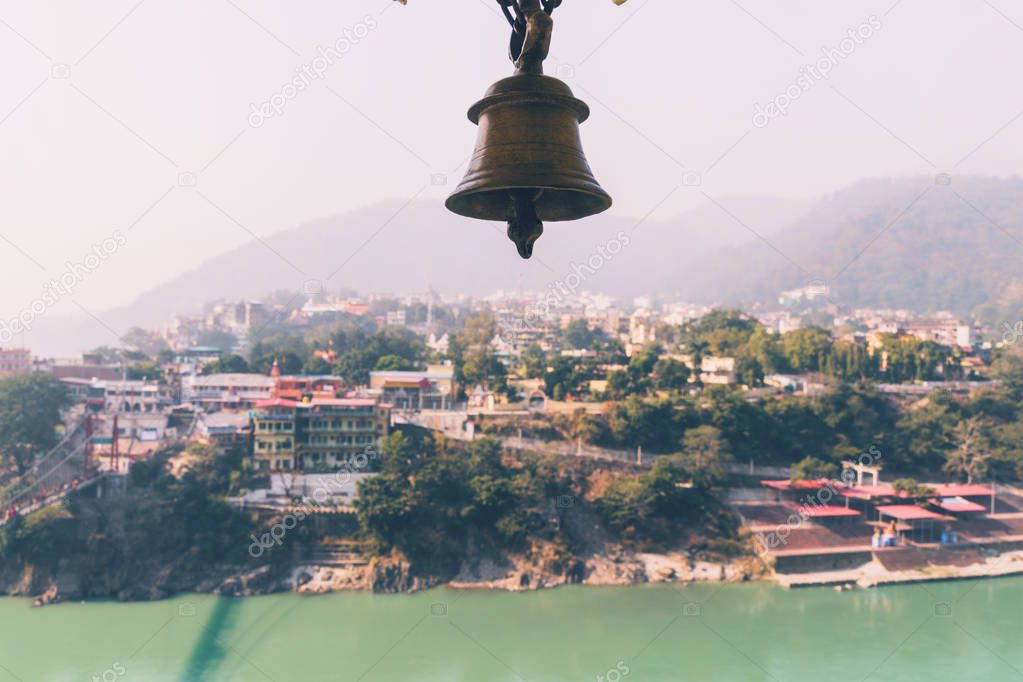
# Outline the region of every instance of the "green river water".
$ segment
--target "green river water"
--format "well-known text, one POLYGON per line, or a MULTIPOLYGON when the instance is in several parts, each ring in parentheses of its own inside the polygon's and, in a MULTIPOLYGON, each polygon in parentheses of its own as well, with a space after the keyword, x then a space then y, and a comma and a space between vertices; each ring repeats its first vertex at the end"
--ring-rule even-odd
POLYGON ((161 602, 65 604, 36 609, 23 599, 0 599, 0 682, 103 680, 107 682, 220 680, 291 681, 345 680, 370 682, 523 680, 527 682, 566 681, 757 681, 926 680, 987 681, 1023 679, 1023 578, 893 587, 841 593, 825 588, 786 591, 766 584, 627 587, 616 588, 574 587, 520 594, 439 590, 410 595, 339 594, 307 597, 289 594, 243 599, 185 596, 161 602))

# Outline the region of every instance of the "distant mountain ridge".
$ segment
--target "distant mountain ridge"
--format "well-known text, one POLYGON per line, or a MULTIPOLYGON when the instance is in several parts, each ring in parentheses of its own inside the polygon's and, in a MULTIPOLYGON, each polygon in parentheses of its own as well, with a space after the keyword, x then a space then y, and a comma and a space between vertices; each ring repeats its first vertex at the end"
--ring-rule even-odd
POLYGON ((1004 296, 1023 281, 1023 180, 958 177, 943 179, 926 178, 864 181, 818 202, 789 228, 778 233, 771 243, 740 247, 714 266, 720 274, 721 297, 730 300, 768 300, 779 291, 818 280, 831 285, 836 302, 857 306, 904 308, 922 312, 948 309, 965 316, 999 301, 1012 305, 1004 296))
MULTIPOLYGON (((164 324, 173 314, 195 313, 213 299, 258 298, 274 291, 316 288, 399 293, 425 290, 428 284, 438 292, 482 295, 500 289, 546 291, 555 287, 617 235, 626 234, 629 245, 584 278, 578 287, 626 298, 646 294, 674 296, 697 303, 726 304, 775 300, 779 291, 816 282, 830 284, 836 302, 857 306, 908 308, 922 312, 949 309, 964 315, 979 311, 1023 320, 1023 179, 951 177, 948 183, 930 178, 863 181, 817 201, 807 209, 797 202, 765 198, 709 196, 706 204, 669 220, 644 220, 603 215, 575 223, 549 223, 531 261, 519 260, 501 224, 470 221, 448 213, 439 201, 384 202, 290 228, 203 261, 193 269, 145 293, 132 304, 98 315, 107 326, 121 333, 129 327, 164 324)), ((30 342, 38 352, 66 352, 114 340, 112 333, 90 320, 53 319, 41 320, 30 342)))
MULTIPOLYGON (((585 280, 581 287, 628 297, 663 290, 681 280, 672 276, 677 267, 708 252, 740 245, 753 235, 711 203, 669 220, 627 218, 606 214, 575 223, 549 223, 530 261, 522 261, 505 235, 504 224, 468 220, 449 213, 440 201, 419 200, 410 202, 387 201, 293 227, 204 260, 194 268, 141 295, 129 305, 106 311, 94 311, 108 329, 93 320, 50 317, 38 321, 29 342, 36 351, 48 354, 74 352, 82 347, 117 341, 110 329, 122 332, 132 326, 150 327, 166 323, 172 315, 198 313, 206 303, 222 298, 258 298, 277 290, 303 291, 322 286, 325 290, 351 289, 364 293, 424 291, 428 285, 442 293, 484 295, 499 289, 544 291, 554 286, 621 232, 629 236, 629 246, 585 280)), ((787 225, 804 208, 799 202, 761 197, 733 197, 725 200, 743 214, 758 216, 758 228, 772 234, 787 225)))

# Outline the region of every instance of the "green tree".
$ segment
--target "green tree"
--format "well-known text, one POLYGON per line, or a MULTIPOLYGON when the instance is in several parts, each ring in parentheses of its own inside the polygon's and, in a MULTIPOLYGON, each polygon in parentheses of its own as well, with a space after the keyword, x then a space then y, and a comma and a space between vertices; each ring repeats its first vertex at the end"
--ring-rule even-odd
POLYGON ((468 319, 465 328, 458 333, 458 348, 462 350, 460 371, 466 387, 480 385, 487 389, 499 390, 505 387, 507 379, 507 368, 497 357, 491 345, 492 340, 497 336, 497 323, 489 313, 481 313, 468 319))
POLYGON ((712 426, 705 425, 686 430, 682 439, 682 450, 678 458, 694 484, 705 489, 714 488, 724 484, 729 472, 729 466, 733 460, 731 449, 720 430, 712 426))
POLYGON ((657 361, 653 368, 654 385, 659 389, 670 391, 679 391, 687 389, 691 372, 685 364, 672 358, 665 358, 657 361))
POLYGON ((532 343, 521 354, 521 360, 526 378, 536 379, 542 377, 546 371, 547 365, 547 358, 546 354, 538 344, 532 343))
POLYGON ((808 456, 795 464, 791 467, 791 479, 793 482, 802 481, 812 481, 824 479, 833 479, 837 477, 838 473, 838 467, 835 463, 822 460, 812 456, 808 456))
POLYGON ((831 347, 831 340, 830 333, 823 329, 815 327, 808 327, 787 333, 782 336, 782 351, 789 368, 796 372, 813 372, 821 370, 821 366, 831 347))
POLYGON ((249 367, 248 363, 242 356, 229 354, 230 355, 222 355, 212 362, 204 366, 203 370, 203 374, 235 373, 249 373, 249 367))
POLYGON ((783 370, 786 364, 780 341, 778 336, 767 331, 761 324, 754 331, 745 346, 740 352, 740 364, 743 356, 753 359, 764 373, 775 373, 783 370))
POLYGON ((499 442, 484 437, 468 446, 439 447, 430 439, 415 439, 397 431, 386 439, 382 448, 383 461, 380 475, 361 481, 356 506, 360 527, 374 553, 400 552, 418 567, 423 566, 446 575, 455 572, 469 550, 497 551, 519 549, 529 528, 541 526, 540 517, 550 501, 564 492, 564 484, 556 469, 535 458, 524 458, 511 468, 503 460, 499 442))
POLYGON ((424 341, 407 329, 390 327, 369 335, 360 329, 352 330, 339 330, 332 336, 331 344, 340 353, 333 370, 342 376, 349 385, 364 385, 369 383, 369 373, 383 368, 377 366, 384 357, 392 356, 384 362, 384 367, 398 367, 412 369, 418 367, 426 352, 424 341))
POLYGON ((631 395, 610 407, 608 420, 612 436, 617 443, 629 447, 640 446, 649 451, 665 453, 675 451, 682 430, 677 422, 678 416, 671 401, 655 400, 647 401, 635 395, 631 395))
POLYGON ((955 428, 961 417, 948 391, 932 391, 925 404, 918 407, 902 417, 897 424, 900 445, 899 450, 904 456, 907 464, 912 468, 935 471, 945 463, 947 452, 954 447, 955 428))
POLYGON ((162 370, 156 362, 148 360, 137 362, 127 369, 127 378, 134 380, 141 380, 145 379, 152 380, 158 380, 162 375, 162 370))
POLYGON ((712 310, 697 321, 688 323, 683 330, 683 335, 689 348, 694 355, 702 356, 708 348, 716 356, 732 356, 749 341, 757 328, 761 326, 740 310, 712 310))
POLYGON ((573 319, 564 330, 564 337, 566 342, 574 349, 587 349, 591 348, 596 338, 585 319, 573 319))
POLYGON ((376 360, 374 371, 411 371, 416 369, 416 364, 409 359, 398 355, 391 354, 382 356, 376 360))
POLYGON ((305 361, 302 368, 302 374, 309 375, 330 375, 333 371, 333 366, 320 356, 315 355, 311 355, 305 361))
POLYGON ((1016 348, 1000 349, 992 364, 992 373, 993 377, 1003 382, 1013 393, 1018 398, 1023 397, 1023 350, 1016 348))
POLYGON ((913 498, 921 498, 935 493, 934 489, 921 483, 913 478, 902 478, 894 480, 892 484, 895 491, 904 493, 913 498))
POLYGON ((976 478, 984 477, 988 470, 988 461, 991 457, 990 445, 985 424, 979 417, 973 417, 956 425, 955 432, 956 447, 948 452, 945 469, 948 473, 964 477, 967 484, 972 484, 976 478))
POLYGON ((65 385, 50 374, 34 373, 0 378, 0 455, 11 458, 16 465, 19 473, 23 474, 33 465, 35 455, 55 446, 58 438, 57 428, 62 422, 62 410, 70 404, 65 385))
POLYGON ((611 371, 607 376, 607 382, 605 392, 607 400, 622 400, 629 396, 630 392, 630 382, 629 375, 626 371, 620 370, 611 371))

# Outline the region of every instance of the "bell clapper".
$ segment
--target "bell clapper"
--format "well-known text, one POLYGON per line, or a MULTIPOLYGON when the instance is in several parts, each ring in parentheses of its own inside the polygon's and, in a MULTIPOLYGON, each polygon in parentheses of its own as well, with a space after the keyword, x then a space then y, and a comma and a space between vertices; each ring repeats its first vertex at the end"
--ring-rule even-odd
POLYGON ((543 193, 543 190, 525 189, 518 189, 510 191, 511 207, 507 233, 508 237, 516 245, 519 255, 524 259, 531 259, 534 243, 543 234, 543 222, 539 219, 536 209, 536 202, 543 193))

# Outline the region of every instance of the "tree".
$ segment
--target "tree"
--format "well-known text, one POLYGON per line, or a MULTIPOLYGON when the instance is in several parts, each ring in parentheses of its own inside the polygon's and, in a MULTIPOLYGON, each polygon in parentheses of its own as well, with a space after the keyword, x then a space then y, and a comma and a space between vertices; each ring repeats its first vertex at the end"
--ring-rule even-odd
POLYGON ((770 333, 760 324, 755 330, 744 348, 740 350, 739 361, 741 366, 744 357, 754 359, 764 373, 774 373, 782 370, 786 364, 778 335, 770 333))
POLYGON ((630 390, 630 381, 627 371, 617 370, 610 372, 607 376, 607 382, 605 391, 607 399, 614 400, 622 400, 629 396, 630 390))
POLYGON ((312 355, 304 362, 302 369, 302 373, 306 375, 328 375, 332 374, 333 368, 331 364, 321 357, 316 355, 312 355))
POLYGON ((1014 348, 1010 349, 1003 349, 998 355, 992 364, 992 373, 994 377, 1000 380, 1018 397, 1023 396, 1023 350, 1014 348))
POLYGON ((921 498, 935 493, 934 489, 928 486, 922 484, 914 478, 901 478, 893 481, 892 485, 894 490, 898 492, 904 493, 910 497, 915 498, 921 498))
POLYGON ((611 436, 606 422, 602 416, 590 414, 580 407, 573 415, 569 435, 573 440, 577 439, 589 444, 599 444, 607 441, 611 436))
POLYGON ((900 444, 899 449, 912 467, 927 470, 938 470, 946 461, 948 451, 955 446, 955 429, 961 417, 948 391, 933 391, 928 397, 926 404, 915 409, 900 420, 897 425, 900 444))
POLYGON ((488 389, 501 389, 506 385, 507 368, 497 357, 490 343, 497 334, 497 323, 489 313, 481 313, 468 319, 465 328, 458 333, 458 348, 463 349, 460 370, 466 386, 480 385, 488 389))
POLYGON ((671 358, 665 358, 657 361, 653 368, 654 384, 658 389, 672 391, 680 391, 685 389, 688 385, 691 373, 688 367, 683 363, 671 358))
POLYGON ((282 375, 292 375, 301 373, 306 357, 294 351, 280 350, 258 355, 254 355, 249 363, 250 372, 261 374, 269 374, 275 361, 282 375))
POLYGON ((239 373, 249 373, 249 364, 244 358, 238 355, 229 354, 220 356, 214 361, 204 366, 202 374, 239 373))
POLYGON ((547 359, 546 354, 538 344, 532 343, 521 353, 521 360, 526 378, 539 378, 543 376, 546 370, 547 364, 547 359))
POLYGON ((820 371, 822 362, 831 348, 831 342, 830 333, 826 330, 814 327, 808 327, 784 334, 782 338, 782 350, 789 367, 796 372, 807 372, 820 371))
POLYGON ((329 343, 339 354, 332 371, 342 376, 350 386, 369 384, 369 372, 379 370, 416 369, 426 353, 425 345, 422 339, 406 328, 389 327, 380 331, 370 334, 361 329, 338 329, 334 333, 329 343))
POLYGON ((225 351, 230 351, 238 345, 238 339, 231 333, 217 329, 210 329, 202 332, 198 335, 197 344, 201 346, 207 346, 216 348, 225 351))
POLYGON ((691 352, 695 376, 695 384, 700 387, 703 387, 702 376, 702 368, 703 360, 709 348, 709 343, 702 339, 695 339, 688 342, 688 347, 691 352))
POLYGON ((503 463, 499 441, 487 438, 477 440, 467 447, 459 444, 443 449, 427 438, 420 439, 397 432, 386 438, 382 448, 383 461, 380 474, 361 482, 355 504, 361 529, 374 553, 384 554, 397 549, 415 565, 430 567, 443 573, 456 571, 471 547, 486 551, 520 549, 526 532, 544 509, 565 490, 557 469, 534 458, 519 460, 513 468, 503 463))
POLYGON ((948 453, 944 471, 957 475, 965 476, 967 484, 972 484, 975 478, 984 476, 987 471, 988 461, 991 457, 990 446, 985 430, 985 425, 979 417, 973 417, 958 424, 955 429, 955 438, 958 446, 948 453))
POLYGON ((729 310, 715 309, 706 314, 698 320, 688 323, 684 326, 683 333, 689 343, 701 338, 710 342, 711 348, 715 353, 723 354, 746 342, 759 324, 740 310, 735 309, 729 310))
POLYGON ((811 481, 825 479, 832 479, 836 477, 838 473, 838 467, 835 463, 822 460, 812 456, 808 456, 795 464, 791 467, 791 479, 793 482, 800 481, 811 481))
POLYGON ((685 430, 682 440, 682 453, 677 457, 694 484, 703 488, 717 487, 726 481, 729 471, 728 466, 733 460, 731 451, 720 430, 712 426, 705 425, 685 430))
POLYGON ((57 426, 62 423, 61 411, 71 403, 65 385, 50 374, 34 373, 0 378, 0 455, 12 458, 21 474, 27 472, 32 466, 36 454, 53 447, 57 442, 57 426))
POLYGON ((744 352, 740 352, 736 359, 736 374, 740 384, 749 387, 759 386, 763 385, 765 376, 764 368, 756 358, 744 352))
POLYGON ((161 369, 155 362, 148 360, 137 362, 127 369, 127 378, 133 380, 142 380, 146 379, 151 380, 158 379, 162 373, 161 369))
POLYGON ((564 331, 564 337, 566 342, 574 349, 590 349, 595 339, 595 335, 585 319, 573 319, 568 325, 564 331))
POLYGON ((398 355, 391 354, 378 357, 374 367, 374 371, 411 371, 416 369, 416 365, 409 359, 398 355))
POLYGON ((612 406, 609 413, 609 424, 613 438, 619 443, 628 447, 640 446, 649 451, 668 453, 676 450, 680 432, 676 419, 676 411, 669 401, 646 401, 634 395, 630 395, 624 400, 612 406))

